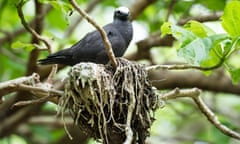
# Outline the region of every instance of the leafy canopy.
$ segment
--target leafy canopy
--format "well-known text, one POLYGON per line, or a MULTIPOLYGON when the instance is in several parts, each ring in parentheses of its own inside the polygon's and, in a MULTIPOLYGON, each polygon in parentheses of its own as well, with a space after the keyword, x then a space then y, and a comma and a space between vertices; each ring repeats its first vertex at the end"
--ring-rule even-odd
POLYGON ((230 58, 230 56, 239 50, 240 31, 239 27, 240 23, 240 16, 239 18, 240 13, 239 8, 240 10, 240 1, 234 0, 227 3, 224 12, 221 18, 221 22, 222 26, 226 32, 226 34, 217 34, 211 29, 205 25, 199 22, 195 21, 190 21, 182 27, 176 25, 169 22, 165 22, 161 27, 162 35, 170 34, 177 39, 180 43, 178 51, 177 50, 178 55, 186 59, 187 62, 194 65, 204 67, 209 69, 218 67, 223 65, 226 70, 230 73, 232 80, 236 85, 240 79, 240 67, 235 67, 231 65, 228 61, 230 58))

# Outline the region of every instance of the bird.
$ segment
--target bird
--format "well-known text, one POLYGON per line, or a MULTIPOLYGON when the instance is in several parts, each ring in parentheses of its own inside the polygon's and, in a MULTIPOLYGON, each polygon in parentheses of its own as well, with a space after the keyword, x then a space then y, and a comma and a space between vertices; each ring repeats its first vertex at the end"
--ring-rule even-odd
MULTIPOLYGON (((81 62, 92 62, 98 64, 104 64, 108 63, 109 59, 106 51, 105 46, 100 33, 99 31, 95 30, 95 31, 88 33, 79 41, 69 48, 61 50, 55 53, 49 55, 44 59, 42 59, 38 60, 38 63, 43 65, 50 64, 61 64, 65 65, 72 66, 81 62)), ((130 20, 130 10, 126 7, 121 6, 117 8, 114 12, 113 18, 113 22, 110 23, 104 26, 103 27, 111 44, 113 52, 116 58, 117 57, 121 57, 123 56, 131 41, 133 36, 133 28, 132 24, 130 20)))

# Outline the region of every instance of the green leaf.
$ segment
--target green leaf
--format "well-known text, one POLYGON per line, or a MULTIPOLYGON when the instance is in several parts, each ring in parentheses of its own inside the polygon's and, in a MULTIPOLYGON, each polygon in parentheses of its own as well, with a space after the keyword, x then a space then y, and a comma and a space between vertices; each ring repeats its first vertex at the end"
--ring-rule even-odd
POLYGON ((226 50, 226 57, 229 57, 231 54, 240 49, 240 37, 237 37, 236 39, 232 41, 231 39, 231 44, 227 43, 226 46, 228 46, 226 50))
POLYGON ((168 22, 167 22, 163 24, 161 28, 162 34, 163 36, 167 34, 172 34, 173 36, 174 37, 181 42, 181 47, 183 47, 190 43, 192 41, 197 38, 192 32, 181 27, 176 25, 174 25, 168 22))
POLYGON ((240 80, 240 68, 236 68, 238 69, 229 69, 228 72, 230 73, 233 84, 236 84, 237 85, 240 80))
POLYGON ((214 32, 209 28, 203 24, 199 22, 192 20, 188 22, 184 25, 184 27, 185 29, 190 31, 196 35, 196 36, 201 37, 205 37, 209 35, 214 34, 214 32))
POLYGON ((202 4, 208 8, 212 10, 216 10, 214 11, 218 10, 222 10, 224 7, 226 3, 226 0, 198 0, 198 2, 202 4))
POLYGON ((11 47, 15 49, 23 48, 27 50, 28 51, 30 51, 35 48, 33 44, 28 43, 24 43, 20 41, 15 41, 17 42, 12 43, 11 47))
POLYGON ((161 35, 164 36, 168 34, 172 34, 171 25, 171 23, 170 22, 166 22, 162 24, 164 25, 161 26, 161 35))
POLYGON ((193 64, 196 65, 200 65, 200 63, 208 57, 208 54, 210 50, 212 43, 212 41, 208 38, 197 38, 189 44, 182 48, 178 50, 178 55, 184 57, 188 62, 193 64))
POLYGON ((54 9, 64 11, 62 12, 67 12, 72 9, 72 8, 71 4, 67 1, 63 0, 59 1, 53 0, 38 0, 42 3, 47 4, 51 4, 52 5, 54 9))
POLYGON ((203 38, 197 38, 190 43, 183 47, 178 50, 178 55, 183 57, 190 63, 201 66, 208 66, 208 67, 216 65, 219 61, 221 57, 223 57, 221 49, 221 41, 225 40, 227 37, 228 39, 227 35, 214 35, 212 36, 211 36, 203 38), (221 52, 216 52, 216 51, 220 51, 221 52))
POLYGON ((234 38, 240 36, 240 27, 239 29, 240 23, 240 1, 232 0, 234 1, 230 1, 226 6, 224 10, 224 12, 221 18, 222 20, 222 25, 223 27, 230 36, 234 38))

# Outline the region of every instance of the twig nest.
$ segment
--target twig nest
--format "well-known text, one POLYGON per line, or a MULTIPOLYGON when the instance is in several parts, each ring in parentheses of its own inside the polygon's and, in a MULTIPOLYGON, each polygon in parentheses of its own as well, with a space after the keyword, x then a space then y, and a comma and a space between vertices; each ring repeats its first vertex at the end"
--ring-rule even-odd
POLYGON ((149 134, 149 128, 154 120, 153 116, 153 112, 159 105, 159 98, 154 89, 149 82, 147 74, 143 65, 128 61, 122 58, 117 59, 118 66, 115 71, 111 64, 105 65, 90 63, 80 63, 74 66, 69 73, 69 75, 65 89, 65 95, 60 100, 61 113, 68 109, 73 117, 76 124, 89 135, 105 143, 117 144, 124 143, 128 144, 135 143, 143 143, 149 134))

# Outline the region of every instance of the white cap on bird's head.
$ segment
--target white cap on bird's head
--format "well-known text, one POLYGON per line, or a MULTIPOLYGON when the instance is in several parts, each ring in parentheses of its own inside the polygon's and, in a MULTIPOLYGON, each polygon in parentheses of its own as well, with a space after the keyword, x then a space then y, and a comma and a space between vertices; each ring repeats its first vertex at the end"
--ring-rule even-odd
POLYGON ((114 19, 128 20, 130 16, 130 10, 126 7, 122 6, 120 7, 119 7, 115 10, 114 15, 114 19))

